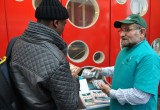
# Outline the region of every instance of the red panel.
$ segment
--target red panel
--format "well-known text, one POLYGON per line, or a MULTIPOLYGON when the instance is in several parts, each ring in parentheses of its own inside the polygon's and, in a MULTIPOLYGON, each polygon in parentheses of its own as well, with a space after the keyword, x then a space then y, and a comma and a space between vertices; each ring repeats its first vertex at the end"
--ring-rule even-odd
MULTIPOLYGON (((97 2, 99 6, 100 14, 98 19, 96 23, 92 26, 88 28, 82 29, 78 28, 74 26, 69 22, 67 24, 65 28, 65 30, 63 36, 65 41, 69 44, 73 41, 76 40, 81 40, 87 44, 89 48, 89 55, 85 61, 80 63, 75 64, 78 66, 86 66, 90 65, 95 66, 107 66, 109 63, 109 48, 110 30, 109 26, 110 24, 110 6, 110 1, 108 0, 98 0, 95 2, 97 2), (95 52, 100 51, 104 52, 105 56, 105 60, 104 62, 100 64, 96 64, 93 60, 93 56, 95 52)), ((66 2, 69 0, 63 0, 63 4, 66 5, 66 2)), ((74 63, 71 61, 70 61, 70 62, 74 63)))
POLYGON ((150 28, 149 26, 150 30, 150 35, 149 33, 150 39, 149 40, 151 44, 156 38, 160 38, 160 28, 159 30, 160 24, 160 20, 159 22, 160 18, 160 13, 159 15, 160 9, 160 5, 159 7, 160 1, 158 0, 152 0, 151 2, 151 6, 150 21, 150 28))
POLYGON ((7 34, 6 24, 5 13, 5 6, 4 8, 5 4, 4 6, 5 0, 0 0, 0 58, 2 58, 5 54, 5 50, 8 43, 7 34))
POLYGON ((13 37, 21 35, 27 26, 28 22, 31 20, 35 20, 34 17, 34 11, 35 11, 32 5, 32 0, 25 0, 21 2, 19 2, 15 0, 6 0, 6 11, 7 15, 8 33, 9 40, 13 37))
MULTIPOLYGON (((160 13, 159 15, 160 9, 160 5, 159 7, 160 1, 154 0, 152 0, 151 3, 151 7, 150 22, 150 28, 149 26, 150 30, 150 34, 149 35, 150 37, 149 42, 150 40, 150 45, 156 38, 160 38, 160 31, 159 26, 160 28, 160 21, 159 23, 160 17, 160 13)), ((160 85, 159 87, 158 93, 160 96, 160 85)))

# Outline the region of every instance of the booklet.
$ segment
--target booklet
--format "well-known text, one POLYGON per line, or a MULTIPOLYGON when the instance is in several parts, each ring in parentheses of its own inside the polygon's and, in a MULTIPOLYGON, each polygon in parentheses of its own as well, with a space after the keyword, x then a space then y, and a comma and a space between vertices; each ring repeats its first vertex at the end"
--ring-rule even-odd
POLYGON ((97 71, 93 71, 92 73, 91 69, 89 69, 85 68, 82 72, 81 76, 87 79, 89 78, 90 79, 95 78, 96 80, 99 76, 99 72, 97 71))
POLYGON ((103 92, 101 91, 103 90, 92 90, 90 91, 94 101, 94 103, 98 104, 109 103, 110 103, 110 98, 103 92))
POLYGON ((87 93, 80 92, 80 96, 81 100, 85 106, 90 106, 98 104, 109 104, 110 103, 110 99, 106 94, 101 91, 103 90, 91 90, 87 93))

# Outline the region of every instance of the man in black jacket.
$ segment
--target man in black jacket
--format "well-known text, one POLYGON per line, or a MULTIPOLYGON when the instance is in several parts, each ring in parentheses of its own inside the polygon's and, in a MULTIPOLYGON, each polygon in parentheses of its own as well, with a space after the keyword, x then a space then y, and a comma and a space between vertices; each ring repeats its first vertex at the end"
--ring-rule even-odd
POLYGON ((36 19, 37 17, 37 22, 30 22, 27 29, 24 32, 16 41, 13 47, 10 64, 11 76, 12 79, 18 92, 17 91, 18 96, 21 100, 21 110, 76 110, 78 105, 79 89, 79 84, 78 79, 72 77, 70 69, 69 64, 66 58, 67 46, 66 44, 60 36, 64 29, 66 23, 66 19, 68 19, 68 13, 65 7, 57 0, 42 0, 41 4, 37 8, 35 14, 36 19))

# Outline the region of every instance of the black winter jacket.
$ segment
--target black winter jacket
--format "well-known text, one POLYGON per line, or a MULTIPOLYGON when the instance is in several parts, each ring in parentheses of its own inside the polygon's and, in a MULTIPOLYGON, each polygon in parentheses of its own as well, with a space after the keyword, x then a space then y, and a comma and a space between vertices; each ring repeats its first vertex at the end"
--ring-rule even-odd
POLYGON ((10 67, 11 73, 11 77, 16 88, 18 96, 21 100, 20 99, 21 106, 21 110, 76 110, 78 105, 79 89, 79 84, 78 80, 72 77, 70 70, 69 64, 66 59, 66 48, 67 48, 66 44, 57 33, 53 30, 43 25, 38 23, 30 22, 28 27, 22 35, 22 36, 18 38, 13 47, 11 57, 10 67))

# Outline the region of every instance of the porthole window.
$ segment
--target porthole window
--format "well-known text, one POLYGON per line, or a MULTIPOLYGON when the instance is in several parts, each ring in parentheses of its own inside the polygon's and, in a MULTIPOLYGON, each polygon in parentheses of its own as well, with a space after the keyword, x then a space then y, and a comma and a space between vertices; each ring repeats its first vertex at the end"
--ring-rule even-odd
POLYGON ((160 57, 160 38, 158 38, 154 40, 152 44, 152 47, 158 54, 160 57))
POLYGON ((82 62, 88 57, 89 53, 89 49, 87 45, 87 44, 82 41, 78 40, 74 41, 68 46, 68 57, 71 61, 79 63, 80 62, 82 62))
POLYGON ((99 52, 97 52, 93 55, 93 59, 95 63, 99 64, 103 62, 105 58, 105 56, 103 52, 97 51, 99 52))
POLYGON ((96 0, 69 0, 67 4, 67 9, 69 13, 69 19, 70 23, 76 27, 81 28, 87 28, 93 25, 94 25, 98 18, 99 14, 99 8, 96 0))
POLYGON ((141 16, 145 15, 148 10, 148 4, 147 0, 132 0, 131 3, 130 8, 131 6, 131 10, 133 14, 140 14, 141 16))
POLYGON ((116 1, 120 4, 125 4, 127 0, 118 0, 116 1))
POLYGON ((32 4, 34 9, 36 9, 42 1, 43 0, 32 0, 32 4))

